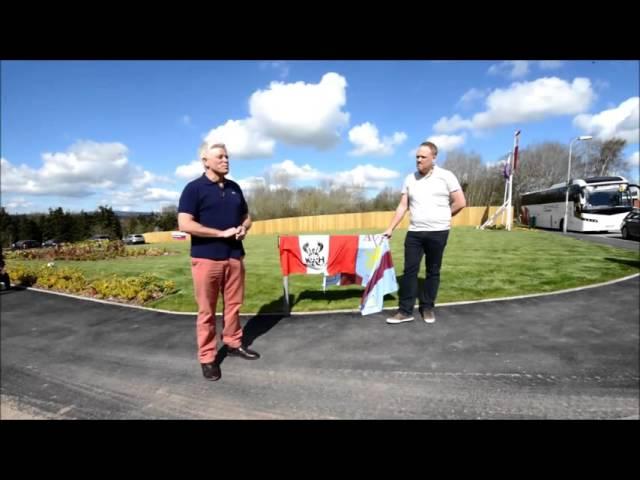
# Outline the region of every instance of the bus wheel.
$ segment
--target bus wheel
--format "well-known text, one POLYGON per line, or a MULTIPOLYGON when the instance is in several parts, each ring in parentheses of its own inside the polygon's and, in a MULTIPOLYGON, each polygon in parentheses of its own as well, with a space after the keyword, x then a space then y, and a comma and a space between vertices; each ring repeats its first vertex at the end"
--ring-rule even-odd
POLYGON ((559 223, 559 231, 562 232, 563 232, 564 228, 563 229, 564 225, 564 219, 561 219, 559 223))

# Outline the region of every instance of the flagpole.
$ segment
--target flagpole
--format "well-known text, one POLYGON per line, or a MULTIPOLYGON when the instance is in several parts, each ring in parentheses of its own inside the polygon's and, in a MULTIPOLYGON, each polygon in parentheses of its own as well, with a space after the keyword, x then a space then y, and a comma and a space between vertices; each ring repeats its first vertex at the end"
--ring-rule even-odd
POLYGON ((507 180, 505 186, 505 192, 504 201, 501 207, 488 219, 480 226, 475 228, 484 229, 490 225, 494 225, 498 218, 502 215, 502 221, 508 231, 512 229, 513 218, 512 203, 512 193, 513 175, 517 167, 518 147, 519 136, 521 131, 517 130, 514 135, 514 142, 513 155, 510 154, 505 164, 503 175, 507 180), (505 209, 508 209, 507 214, 507 221, 505 224, 504 217, 505 209))
POLYGON ((508 183, 508 194, 507 217, 507 231, 511 231, 512 225, 512 194, 513 172, 513 168, 511 165, 509 178, 508 183))
MULTIPOLYGON (((505 180, 505 187, 502 208, 503 206, 502 215, 502 224, 506 226, 505 217, 506 211, 504 208, 507 203, 508 198, 509 184, 509 180, 507 177, 505 180)), ((508 170, 504 171, 511 171, 511 154, 509 154, 504 168, 508 170)))
POLYGON ((289 314, 290 314, 291 309, 289 303, 288 279, 288 276, 283 276, 284 301, 283 302, 284 313, 288 315, 289 314))
MULTIPOLYGON (((283 288, 284 292, 283 303, 283 310, 286 315, 290 315, 291 308, 289 302, 288 276, 289 275, 283 275, 283 288)), ((279 251, 280 247, 281 238, 278 234, 277 241, 277 245, 279 251)))
POLYGON ((512 227, 513 217, 512 200, 512 196, 513 176, 517 167, 518 144, 520 132, 518 129, 514 134, 513 161, 510 169, 509 184, 508 213, 507 214, 508 221, 507 230, 511 231, 512 227))

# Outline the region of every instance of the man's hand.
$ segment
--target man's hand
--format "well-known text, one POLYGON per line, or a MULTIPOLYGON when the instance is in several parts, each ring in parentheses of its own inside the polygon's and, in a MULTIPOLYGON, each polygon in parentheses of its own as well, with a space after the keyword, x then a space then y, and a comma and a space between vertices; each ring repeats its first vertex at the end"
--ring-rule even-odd
POLYGON ((385 231, 381 234, 389 239, 393 238, 392 237, 393 231, 393 229, 388 228, 390 229, 385 230, 385 231))
POLYGON ((237 235, 238 229, 237 227, 232 227, 227 229, 222 232, 222 238, 229 238, 233 237, 237 235))
POLYGON ((243 224, 237 227, 236 228, 237 231, 235 236, 236 240, 242 240, 246 237, 247 231, 243 224))

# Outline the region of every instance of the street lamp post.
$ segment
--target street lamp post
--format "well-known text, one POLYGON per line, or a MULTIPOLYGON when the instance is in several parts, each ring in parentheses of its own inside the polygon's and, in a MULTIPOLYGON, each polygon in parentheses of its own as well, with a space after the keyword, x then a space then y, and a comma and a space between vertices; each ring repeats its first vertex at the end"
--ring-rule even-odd
POLYGON ((591 140, 593 136, 581 136, 572 140, 570 144, 569 156, 566 189, 565 204, 565 208, 563 224, 563 233, 566 234, 567 232, 568 208, 568 203, 570 183, 571 162, 572 150, 572 146, 575 141, 580 141, 591 140))

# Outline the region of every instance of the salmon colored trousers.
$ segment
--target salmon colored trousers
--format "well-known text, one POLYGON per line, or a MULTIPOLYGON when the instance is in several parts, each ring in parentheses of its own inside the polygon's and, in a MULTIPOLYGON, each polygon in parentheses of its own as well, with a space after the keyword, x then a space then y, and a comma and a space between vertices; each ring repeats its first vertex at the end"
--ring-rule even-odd
POLYGON ((198 358, 201 363, 210 363, 214 361, 217 353, 216 330, 216 307, 219 294, 222 293, 223 299, 223 328, 221 336, 222 342, 231 348, 236 348, 240 346, 242 341, 242 330, 239 316, 239 312, 244 299, 244 291, 245 269, 242 259, 214 260, 202 258, 191 258, 191 266, 195 298, 198 305, 197 326, 196 330, 198 350, 198 358))

